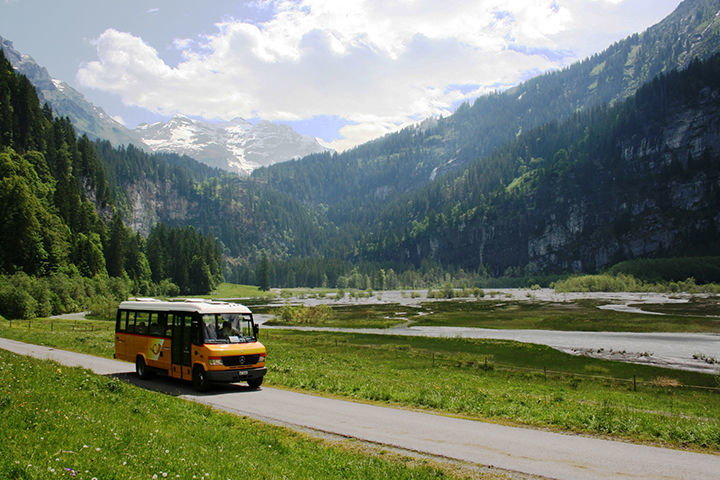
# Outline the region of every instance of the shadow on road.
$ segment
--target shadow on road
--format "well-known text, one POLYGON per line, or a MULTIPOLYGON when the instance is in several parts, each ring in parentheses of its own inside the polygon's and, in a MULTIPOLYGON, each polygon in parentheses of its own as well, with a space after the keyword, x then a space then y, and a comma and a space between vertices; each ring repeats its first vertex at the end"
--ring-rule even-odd
POLYGON ((152 379, 140 379, 135 372, 124 372, 105 376, 111 377, 144 389, 173 396, 193 396, 197 397, 210 396, 233 393, 242 393, 246 394, 259 393, 262 389, 254 389, 246 385, 232 383, 228 384, 221 383, 212 385, 207 392, 198 392, 192 388, 190 382, 180 380, 164 376, 157 376, 152 379))

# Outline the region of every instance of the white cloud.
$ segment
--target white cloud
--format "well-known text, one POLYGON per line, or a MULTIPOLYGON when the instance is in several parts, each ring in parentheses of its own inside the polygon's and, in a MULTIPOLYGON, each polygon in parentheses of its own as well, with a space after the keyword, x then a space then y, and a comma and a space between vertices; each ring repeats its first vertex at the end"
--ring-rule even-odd
POLYGON ((628 19, 618 20, 621 0, 443 0, 357 0, 349 3, 332 0, 274 0, 274 16, 267 22, 225 21, 216 25, 216 33, 194 39, 177 39, 174 43, 184 60, 172 68, 140 37, 108 28, 96 41, 98 59, 81 66, 77 76, 81 85, 119 94, 124 102, 166 115, 181 113, 209 118, 258 117, 269 120, 298 120, 320 115, 340 116, 353 123, 341 129, 342 139, 331 144, 341 150, 431 115, 447 114, 456 102, 503 85, 515 84, 527 71, 543 71, 570 62, 559 53, 573 50, 584 56, 631 32, 628 19), (617 37, 589 36, 588 31, 612 31, 617 37))

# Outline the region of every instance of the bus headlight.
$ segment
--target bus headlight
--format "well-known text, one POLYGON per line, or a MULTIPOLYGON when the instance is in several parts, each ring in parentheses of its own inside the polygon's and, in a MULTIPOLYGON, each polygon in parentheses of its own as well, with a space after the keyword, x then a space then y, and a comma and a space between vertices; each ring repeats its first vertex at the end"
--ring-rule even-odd
POLYGON ((209 365, 212 366, 221 366, 223 365, 222 358, 220 357, 209 357, 208 360, 209 365))
POLYGON ((266 359, 266 355, 265 354, 261 354, 258 359, 258 363, 264 363, 266 359))

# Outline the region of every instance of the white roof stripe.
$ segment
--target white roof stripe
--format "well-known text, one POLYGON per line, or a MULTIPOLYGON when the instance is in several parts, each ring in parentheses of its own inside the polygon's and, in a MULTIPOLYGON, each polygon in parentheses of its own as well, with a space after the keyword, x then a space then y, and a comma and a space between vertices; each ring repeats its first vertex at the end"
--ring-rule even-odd
POLYGON ((120 303, 119 309, 139 311, 169 311, 196 312, 201 314, 230 313, 250 314, 251 312, 247 307, 241 304, 209 300, 207 299, 188 299, 180 301, 162 301, 157 299, 145 298, 140 299, 134 299, 120 303))

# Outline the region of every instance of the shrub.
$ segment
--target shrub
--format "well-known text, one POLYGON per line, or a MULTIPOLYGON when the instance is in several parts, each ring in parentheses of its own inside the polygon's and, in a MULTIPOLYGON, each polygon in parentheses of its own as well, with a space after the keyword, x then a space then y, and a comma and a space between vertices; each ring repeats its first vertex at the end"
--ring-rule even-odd
POLYGON ((0 313, 5 316, 11 319, 26 319, 35 317, 38 305, 34 298, 26 291, 21 289, 15 288, 10 285, 3 285, 0 289, 0 313))
POLYGON ((327 305, 319 305, 317 306, 308 307, 302 306, 284 306, 280 311, 279 316, 282 321, 286 323, 307 324, 315 324, 322 323, 328 320, 332 317, 332 308, 327 305))
POLYGON ((587 275, 571 277, 554 283, 555 290, 559 292, 618 292, 641 291, 647 291, 648 287, 631 275, 620 274, 616 276, 605 274, 599 275, 587 275))

